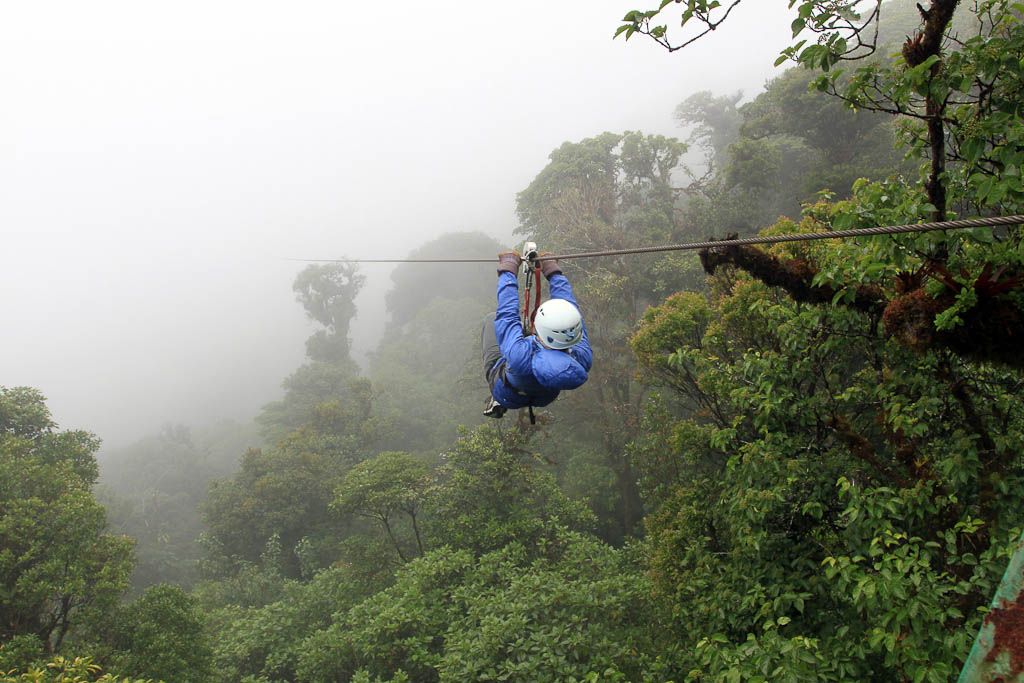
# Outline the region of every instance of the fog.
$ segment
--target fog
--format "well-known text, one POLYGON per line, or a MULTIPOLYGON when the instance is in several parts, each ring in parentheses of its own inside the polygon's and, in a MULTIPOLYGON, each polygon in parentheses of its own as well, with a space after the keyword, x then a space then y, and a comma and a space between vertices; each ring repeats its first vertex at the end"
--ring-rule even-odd
MULTIPOLYGON (((250 419, 265 402, 280 397, 280 381, 303 361, 304 339, 313 331, 291 293, 291 281, 304 264, 287 259, 398 257, 445 231, 480 230, 511 245, 516 192, 526 187, 558 145, 609 130, 684 135, 672 119, 673 106, 697 90, 758 92, 789 32, 780 3, 745 3, 716 35, 674 55, 641 38, 611 40, 624 12, 653 4, 623 0, 524 0, 516 3, 402 2, 390 3, 289 2, 90 2, 4 3, 0 8, 0 324, 0 385, 39 387, 61 427, 93 430, 110 446, 128 443, 168 422, 203 424, 225 418, 250 419)), ((365 266, 368 281, 353 330, 356 355, 372 350, 384 320, 383 295, 389 284, 389 266, 365 266)))

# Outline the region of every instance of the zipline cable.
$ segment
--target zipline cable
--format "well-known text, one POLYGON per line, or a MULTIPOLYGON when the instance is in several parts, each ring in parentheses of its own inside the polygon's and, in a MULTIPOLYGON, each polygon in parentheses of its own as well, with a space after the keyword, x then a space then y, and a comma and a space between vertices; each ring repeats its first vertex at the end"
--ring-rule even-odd
MULTIPOLYGON (((1024 214, 1011 216, 980 218, 890 226, 880 226, 856 229, 732 239, 623 249, 538 256, 533 260, 538 261, 556 259, 561 260, 632 254, 728 247, 733 246, 850 238, 876 235, 909 233, 1024 224, 1024 214)), ((480 259, 288 259, 295 261, 321 262, 368 263, 494 263, 496 258, 480 259)))

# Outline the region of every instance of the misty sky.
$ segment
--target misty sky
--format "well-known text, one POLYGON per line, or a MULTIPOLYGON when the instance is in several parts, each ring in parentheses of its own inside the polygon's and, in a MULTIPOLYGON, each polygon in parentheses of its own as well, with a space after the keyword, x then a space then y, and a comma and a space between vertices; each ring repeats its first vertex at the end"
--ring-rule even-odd
MULTIPOLYGON (((89 429, 115 447, 156 431, 163 422, 208 423, 227 417, 249 420, 264 402, 280 397, 280 381, 301 363, 309 325, 289 288, 301 265, 286 258, 397 257, 445 231, 479 230, 512 244, 515 193, 525 188, 561 142, 626 130, 684 136, 671 117, 674 106, 695 91, 758 93, 788 35, 786 2, 746 2, 712 38, 673 55, 640 38, 611 40, 622 14, 655 0, 522 0, 507 3, 439 2, 114 2, 0 2, 0 385, 38 387, 62 427, 89 429)), ((368 283, 353 330, 357 352, 372 348, 381 323, 390 267, 367 266, 368 283)))

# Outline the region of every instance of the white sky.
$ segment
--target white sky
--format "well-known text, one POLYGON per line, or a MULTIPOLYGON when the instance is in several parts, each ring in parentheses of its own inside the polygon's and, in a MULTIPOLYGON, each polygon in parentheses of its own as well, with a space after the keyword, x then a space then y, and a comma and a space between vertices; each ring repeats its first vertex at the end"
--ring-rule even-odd
MULTIPOLYGON (((515 194, 526 187, 558 145, 611 130, 683 135, 671 119, 674 106, 697 90, 757 94, 788 35, 787 3, 748 0, 711 39, 673 55, 640 38, 611 40, 621 15, 655 0, 522 0, 505 4, 460 1, 357 3, 315 1, 0 1, 0 385, 38 387, 62 427, 90 429, 111 445, 123 445, 173 420, 197 425, 228 417, 247 419, 280 394, 280 381, 302 361, 308 326, 289 286, 301 265, 284 258, 397 257, 445 231, 479 229, 511 244, 515 194)), ((356 329, 356 350, 372 348, 389 269, 365 267, 369 280, 356 329)))

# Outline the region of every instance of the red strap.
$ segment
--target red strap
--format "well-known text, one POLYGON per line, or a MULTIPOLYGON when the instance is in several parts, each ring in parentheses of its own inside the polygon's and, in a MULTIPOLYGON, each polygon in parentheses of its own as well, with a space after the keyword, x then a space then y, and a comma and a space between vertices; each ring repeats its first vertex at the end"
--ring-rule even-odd
MULTIPOLYGON (((541 270, 538 265, 534 270, 536 291, 534 305, 534 309, 531 313, 530 307, 529 294, 529 286, 525 293, 524 298, 523 321, 529 321, 531 334, 533 330, 533 325, 537 310, 539 308, 541 297, 541 270)), ((527 285, 529 285, 529 278, 530 276, 528 272, 527 276, 527 285)))
POLYGON ((534 309, 529 318, 532 331, 534 328, 534 320, 541 301, 541 269, 539 265, 535 269, 535 289, 536 291, 535 296, 534 309))
POLYGON ((529 272, 526 273, 526 292, 522 299, 522 317, 523 321, 529 321, 529 329, 531 333, 534 328, 534 318, 537 317, 537 309, 541 307, 541 267, 539 264, 534 270, 534 275, 537 280, 537 294, 534 301, 534 311, 530 312, 529 307, 529 272))

